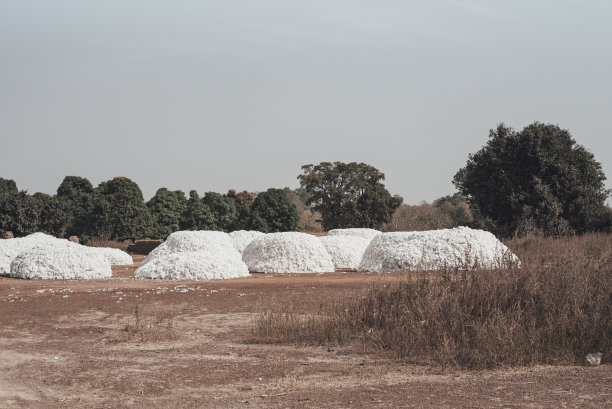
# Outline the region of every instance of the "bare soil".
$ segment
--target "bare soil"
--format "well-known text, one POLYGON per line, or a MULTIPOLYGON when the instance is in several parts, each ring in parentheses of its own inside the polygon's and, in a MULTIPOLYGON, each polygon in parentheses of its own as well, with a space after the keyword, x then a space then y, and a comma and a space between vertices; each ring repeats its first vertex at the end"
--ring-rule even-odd
MULTIPOLYGON (((204 282, 149 280, 133 280, 136 265, 115 267, 113 279, 90 281, 29 281, 0 277, 0 407, 171 408, 205 407, 224 408, 276 407, 289 408, 354 408, 415 407, 419 408, 500 407, 558 408, 612 407, 612 366, 544 366, 473 372, 413 365, 388 357, 364 353, 357 348, 301 347, 253 343, 249 328, 261 311, 291 306, 295 312, 316 312, 321 305, 360 295, 373 283, 399 280, 397 275, 371 275, 349 272, 318 275, 254 275, 250 278, 204 282), (130 337, 123 329, 136 323, 136 306, 140 324, 152 326, 153 337, 130 337), (168 327, 175 336, 166 336, 168 327)), ((136 263, 143 257, 135 256, 136 263)))

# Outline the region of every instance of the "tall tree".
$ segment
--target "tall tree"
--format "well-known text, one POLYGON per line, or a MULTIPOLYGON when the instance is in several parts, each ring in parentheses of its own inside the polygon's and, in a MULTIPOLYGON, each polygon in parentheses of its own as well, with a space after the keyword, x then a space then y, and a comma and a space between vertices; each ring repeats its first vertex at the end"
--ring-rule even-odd
POLYGON ((152 237, 164 239, 172 233, 179 230, 182 217, 187 208, 187 199, 183 191, 179 190, 175 191, 171 191, 166 188, 160 188, 147 204, 151 214, 153 223, 153 227, 151 233, 152 237))
POLYGON ((99 198, 94 211, 96 215, 95 234, 99 237, 121 240, 146 237, 150 232, 152 225, 151 215, 146 205, 141 191, 137 184, 128 178, 124 177, 116 177, 109 181, 103 182, 97 187, 99 198))
POLYGON ((238 193, 232 189, 224 196, 233 200, 235 205, 237 218, 233 225, 230 228, 231 231, 239 230, 247 228, 248 221, 250 213, 250 209, 255 199, 255 195, 247 191, 243 191, 238 193))
POLYGON ((363 163, 322 162, 318 165, 311 164, 302 166, 303 174, 299 175, 300 185, 305 190, 306 204, 322 214, 322 223, 325 230, 336 228, 358 227, 379 228, 382 224, 390 221, 394 212, 401 204, 403 200, 398 196, 391 196, 383 184, 384 174, 373 166, 363 163))
POLYGON ((237 213, 235 204, 233 199, 224 196, 218 193, 208 191, 202 199, 202 201, 210 210, 212 214, 214 222, 213 226, 211 226, 211 230, 227 231, 231 231, 232 226, 237 222, 237 213))
POLYGON ((270 188, 265 192, 258 194, 252 206, 248 224, 250 229, 268 233, 274 232, 295 231, 297 230, 299 219, 297 209, 288 196, 285 190, 281 189, 270 188))
POLYGON ((17 186, 14 180, 9 179, 5 179, 1 177, 0 178, 0 195, 8 193, 17 193, 18 191, 17 186))
POLYGON ((204 204, 198 194, 196 190, 191 190, 189 194, 189 198, 187 202, 185 210, 183 214, 180 226, 184 230, 211 230, 214 225, 213 215, 208 206, 204 204))
POLYGON ((66 232, 66 236, 77 235, 81 240, 81 242, 86 242, 89 238, 94 227, 95 218, 93 213, 95 204, 97 199, 95 190, 90 181, 86 178, 75 176, 66 176, 60 185, 57 190, 57 197, 61 200, 66 202, 68 206, 68 214, 69 220, 66 232))
POLYGON ((453 181, 461 193, 467 196, 472 207, 488 220, 492 228, 497 234, 507 237, 532 233, 552 236, 596 230, 605 230, 606 210, 605 201, 609 194, 604 185, 605 177, 600 164, 588 150, 577 144, 568 131, 554 125, 535 122, 518 132, 502 124, 490 131, 489 139, 484 147, 468 157, 467 165, 458 171, 453 181))

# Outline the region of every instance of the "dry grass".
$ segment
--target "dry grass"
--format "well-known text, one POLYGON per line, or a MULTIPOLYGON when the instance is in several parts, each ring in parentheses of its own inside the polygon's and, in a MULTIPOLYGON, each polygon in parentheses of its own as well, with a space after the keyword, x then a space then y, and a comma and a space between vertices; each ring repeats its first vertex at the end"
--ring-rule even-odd
POLYGON ((363 297, 336 306, 323 306, 317 311, 304 315, 287 312, 266 312, 254 324, 252 332, 257 341, 314 345, 344 345, 357 346, 369 352, 391 353, 410 362, 472 368, 542 364, 568 364, 583 363, 587 353, 604 352, 604 360, 609 360, 612 352, 612 236, 592 234, 587 236, 558 239, 527 238, 507 242, 522 260, 522 267, 488 271, 446 271, 401 282, 391 286, 375 286, 363 297))
POLYGON ((140 342, 149 342, 172 341, 180 338, 180 332, 173 326, 173 317, 167 314, 157 315, 153 317, 147 318, 142 317, 138 306, 135 306, 134 319, 133 324, 128 324, 122 329, 118 331, 109 338, 109 342, 116 343, 135 341, 140 342))
POLYGON ((440 209, 426 202, 416 205, 402 205, 394 213, 391 221, 383 225, 381 231, 420 231, 431 230, 455 227, 456 226, 451 217, 440 209))
POLYGON ((129 245, 129 240, 121 241, 110 240, 98 239, 93 239, 88 241, 87 241, 86 245, 92 247, 103 247, 116 248, 121 250, 126 251, 129 245))

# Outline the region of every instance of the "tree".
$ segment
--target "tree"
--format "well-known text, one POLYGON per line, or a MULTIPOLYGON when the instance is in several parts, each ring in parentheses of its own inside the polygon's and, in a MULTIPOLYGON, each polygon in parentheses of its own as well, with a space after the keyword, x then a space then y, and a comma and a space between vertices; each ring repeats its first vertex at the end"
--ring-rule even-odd
POLYGON ((255 199, 252 205, 248 225, 251 230, 257 230, 265 233, 291 231, 296 231, 298 226, 298 215, 296 206, 292 203, 285 190, 281 189, 270 188, 265 192, 259 194, 255 199))
POLYGON ((234 189, 229 190, 225 197, 233 200, 236 211, 237 216, 236 220, 229 230, 233 231, 247 228, 248 221, 250 213, 250 209, 255 199, 255 195, 247 191, 243 191, 238 193, 234 189))
POLYGON ((94 211, 96 216, 95 227, 95 236, 117 240, 122 240, 146 237, 150 232, 152 225, 151 215, 146 205, 141 191, 137 184, 128 178, 124 177, 116 177, 109 181, 103 182, 96 188, 100 196, 94 211))
POLYGON ((462 194, 468 197, 471 207, 480 214, 497 234, 507 237, 532 233, 553 236, 597 230, 605 230, 606 207, 604 203, 610 192, 604 188, 605 177, 600 164, 584 147, 577 144, 568 131, 554 125, 535 122, 518 132, 502 124, 490 132, 489 139, 482 149, 469 156, 466 166, 458 171, 454 177, 453 182, 462 194))
POLYGON ((238 217, 235 204, 233 199, 224 196, 218 193, 208 191, 202 199, 202 201, 210 210, 212 214, 214 223, 210 230, 231 231, 231 227, 236 223, 238 217))
POLYGON ((152 218, 153 226, 151 233, 152 237, 164 239, 172 233, 176 231, 180 230, 180 226, 181 220, 187 208, 187 200, 183 191, 179 190, 175 191, 171 191, 166 188, 160 188, 152 198, 147 203, 152 218))
POLYGON ((452 226, 450 227, 465 226, 479 227, 475 221, 466 197, 460 193, 457 192, 452 195, 448 195, 434 200, 433 205, 435 207, 450 218, 452 226))
POLYGON ((70 236, 75 235, 79 237, 81 242, 86 242, 89 238, 94 227, 95 218, 93 213, 97 198, 96 192, 90 181, 86 178, 75 176, 66 176, 60 185, 57 190, 57 197, 68 204, 68 226, 66 232, 66 236, 70 236))
POLYGON ((67 205, 56 197, 41 193, 36 193, 33 195, 28 195, 26 191, 21 191, 0 195, 0 231, 12 231, 16 238, 37 232, 42 232, 60 237, 64 235, 68 222, 68 210, 67 205))
POLYGON ((190 190, 189 197, 181 222, 181 229, 186 230, 211 230, 214 225, 213 215, 208 206, 204 204, 195 190, 190 190))
POLYGON ((1 195, 9 193, 17 193, 18 191, 17 186, 14 180, 9 179, 5 179, 1 177, 0 178, 0 195, 1 195))
POLYGON ((394 212, 401 204, 403 200, 400 196, 391 196, 383 184, 384 174, 374 167, 363 163, 322 162, 318 165, 311 164, 302 166, 303 174, 298 176, 300 183, 306 194, 306 204, 322 214, 322 222, 324 229, 357 227, 380 228, 382 224, 390 221, 394 212))

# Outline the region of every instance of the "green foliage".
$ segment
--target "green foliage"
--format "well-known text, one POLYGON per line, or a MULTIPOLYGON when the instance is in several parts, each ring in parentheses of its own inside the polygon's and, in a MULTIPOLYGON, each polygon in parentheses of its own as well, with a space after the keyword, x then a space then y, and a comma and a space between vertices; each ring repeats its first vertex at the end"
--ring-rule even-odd
POLYGON ((37 232, 41 232, 60 237, 64 235, 68 222, 68 209, 67 205, 56 197, 41 193, 36 193, 33 195, 28 195, 25 191, 0 194, 0 230, 13 232, 15 237, 22 237, 37 232))
POLYGON ((233 200, 236 210, 237 218, 233 225, 231 226, 230 230, 232 231, 239 230, 247 228, 248 221, 250 214, 250 209, 255 199, 255 195, 247 191, 243 191, 238 193, 232 189, 224 196, 233 200))
POLYGON ((150 212, 146 205, 141 191, 136 183, 125 177, 116 177, 109 181, 103 182, 96 188, 100 196, 94 211, 96 217, 95 228, 95 235, 102 238, 121 240, 146 237, 151 232, 152 222, 150 212))
POLYGON ((433 203, 434 207, 438 208, 441 212, 447 215, 451 221, 451 227, 464 226, 479 227, 474 222, 474 218, 468 203, 466 197, 460 193, 456 193, 452 195, 448 195, 435 200, 433 203))
POLYGON ((458 171, 453 181, 461 193, 467 196, 473 209, 477 210, 491 225, 496 233, 504 237, 540 234, 551 236, 609 229, 605 201, 609 193, 604 187, 605 176, 600 165, 585 148, 577 144, 568 131, 553 125, 536 122, 517 132, 501 123, 495 130, 491 130, 488 142, 481 150, 469 156, 466 166, 458 171))
POLYGON ((195 190, 191 190, 189 194, 189 198, 187 202, 185 210, 182 217, 181 226, 181 230, 211 230, 215 224, 214 222, 213 215, 208 206, 204 204, 195 190))
POLYGON ((14 180, 9 179, 5 179, 0 177, 0 195, 1 195, 9 193, 18 193, 17 185, 16 184, 14 180))
POLYGON ((391 196, 382 183, 385 175, 372 166, 362 163, 323 162, 318 165, 311 164, 302 166, 303 174, 298 176, 301 187, 305 190, 306 204, 322 214, 322 222, 324 229, 357 227, 380 228, 382 224, 390 221, 394 212, 401 204, 403 200, 398 196, 391 196))
POLYGON ((160 188, 152 198, 147 203, 153 222, 153 227, 151 233, 151 237, 164 239, 172 233, 179 230, 182 217, 187 209, 187 199, 181 190, 171 191, 165 188, 160 188))
POLYGON ((255 199, 251 207, 251 212, 248 224, 249 229, 256 230, 267 233, 275 232, 296 231, 298 227, 298 215, 296 207, 283 189, 270 188, 265 192, 259 194, 255 199))
POLYGON ((233 199, 214 192, 207 192, 201 201, 209 208, 212 215, 214 223, 209 229, 229 232, 238 220, 238 216, 235 203, 233 199))
POLYGON ((94 227, 95 218, 93 213, 95 204, 97 200, 97 195, 93 186, 89 180, 85 178, 76 176, 66 176, 60 185, 57 190, 57 197, 68 205, 68 225, 65 236, 77 235, 81 240, 81 242, 86 242, 89 238, 94 227))

